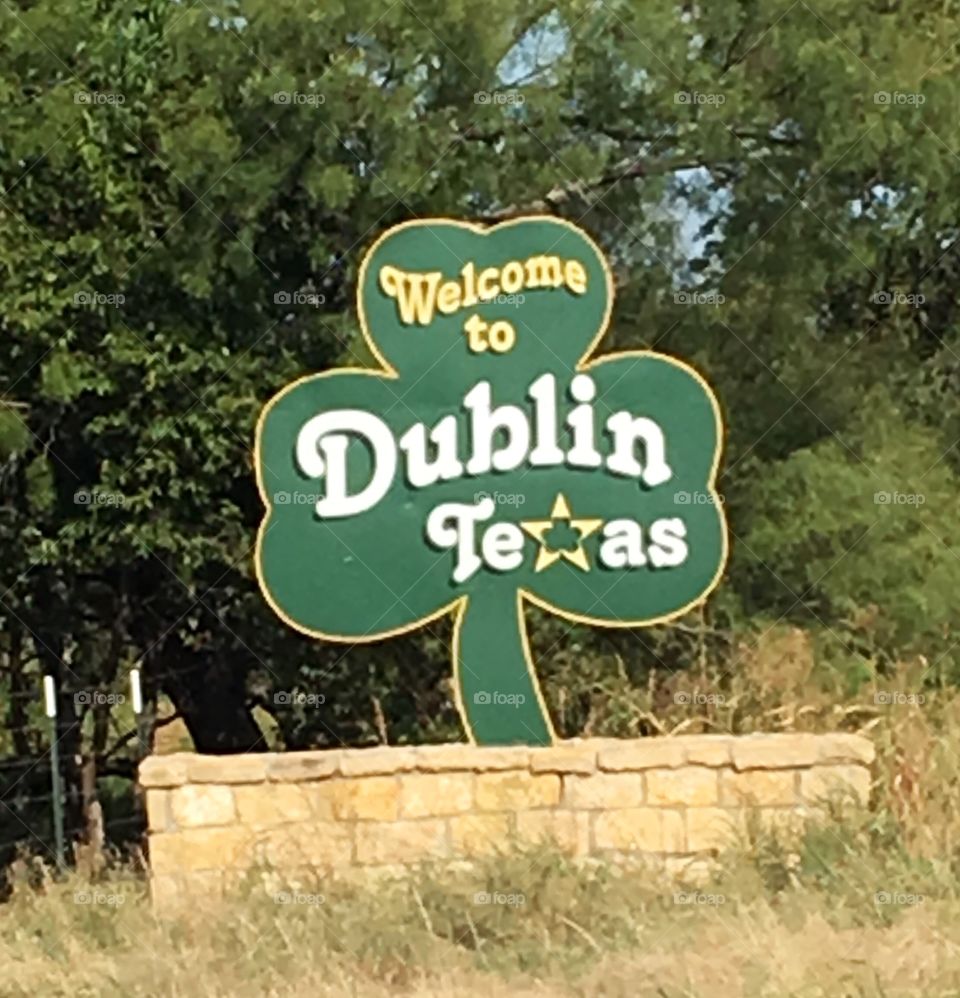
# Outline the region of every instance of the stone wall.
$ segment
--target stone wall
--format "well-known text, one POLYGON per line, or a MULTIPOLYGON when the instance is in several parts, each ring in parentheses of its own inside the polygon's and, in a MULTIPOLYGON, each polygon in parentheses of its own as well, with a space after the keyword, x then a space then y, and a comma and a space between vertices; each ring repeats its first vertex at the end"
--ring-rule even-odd
POLYGON ((153 891, 158 901, 225 884, 246 871, 264 869, 293 878, 309 870, 328 875, 361 870, 381 871, 428 859, 467 860, 525 843, 548 840, 574 857, 653 858, 670 863, 709 855, 740 840, 751 818, 790 826, 807 819, 824 799, 837 791, 867 802, 873 746, 857 735, 784 734, 569 741, 547 748, 502 748, 449 745, 220 756, 180 754, 147 758, 140 767, 140 781, 146 793, 153 891))

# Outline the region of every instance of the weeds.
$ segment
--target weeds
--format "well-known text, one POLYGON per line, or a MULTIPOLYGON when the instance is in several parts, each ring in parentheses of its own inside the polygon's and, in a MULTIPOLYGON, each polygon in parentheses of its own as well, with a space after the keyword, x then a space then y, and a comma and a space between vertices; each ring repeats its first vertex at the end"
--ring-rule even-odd
POLYGON ((402 877, 365 883, 320 878, 278 891, 254 876, 230 898, 199 900, 178 914, 159 917, 151 910, 142 878, 113 869, 96 883, 46 878, 41 885, 18 882, 9 903, 0 909, 0 959, 6 969, 0 992, 5 995, 189 996, 316 995, 591 995, 928 995, 953 993, 960 984, 960 948, 953 942, 960 919, 960 885, 947 863, 911 855, 897 825, 839 807, 798 841, 753 828, 739 850, 718 858, 706 876, 675 880, 652 868, 626 869, 598 862, 579 864, 549 850, 525 850, 468 868, 421 867, 402 877))
MULTIPOLYGON (((252 877, 241 891, 225 899, 199 899, 177 915, 156 916, 137 868, 110 867, 93 883, 74 875, 60 883, 36 860, 21 864, 8 903, 0 905, 0 995, 213 998, 267 996, 510 996, 522 998, 730 995, 810 998, 960 995, 960 786, 955 775, 960 745, 960 697, 948 689, 925 689, 924 696, 876 702, 876 677, 846 699, 792 647, 778 686, 776 657, 752 661, 743 675, 688 676, 687 684, 721 693, 697 712, 687 702, 658 707, 659 722, 669 730, 864 730, 878 747, 871 806, 860 812, 841 799, 825 803, 822 820, 798 838, 750 822, 739 848, 686 876, 672 879, 654 869, 574 862, 545 849, 527 849, 467 868, 422 867, 398 878, 364 883, 322 878, 293 885, 252 877)), ((918 693, 907 666, 885 679, 887 688, 918 693)))

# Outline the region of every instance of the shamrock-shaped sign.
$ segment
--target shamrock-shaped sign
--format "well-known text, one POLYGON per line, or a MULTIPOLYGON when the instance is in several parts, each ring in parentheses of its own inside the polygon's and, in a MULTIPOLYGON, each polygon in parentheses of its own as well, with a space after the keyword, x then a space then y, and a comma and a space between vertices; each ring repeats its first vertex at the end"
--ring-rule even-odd
POLYGON ((381 370, 341 369, 308 376, 288 386, 266 405, 257 428, 256 472, 267 512, 257 540, 256 569, 266 598, 285 622, 310 635, 348 643, 380 639, 419 627, 446 613, 455 613, 453 655, 459 708, 469 733, 478 743, 549 743, 553 734, 533 669, 524 618, 524 603, 534 603, 571 620, 607 626, 645 626, 681 614, 710 593, 723 569, 727 548, 725 522, 714 486, 722 433, 718 404, 700 374, 673 358, 646 351, 591 358, 609 320, 614 289, 602 252, 583 231, 555 217, 527 217, 487 228, 451 220, 416 220, 391 229, 372 246, 359 271, 359 321, 381 370))

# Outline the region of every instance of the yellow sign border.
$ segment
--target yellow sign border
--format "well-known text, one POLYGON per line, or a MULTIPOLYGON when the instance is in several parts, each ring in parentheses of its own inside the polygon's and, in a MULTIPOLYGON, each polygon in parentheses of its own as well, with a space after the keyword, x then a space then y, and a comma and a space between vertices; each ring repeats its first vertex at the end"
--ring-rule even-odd
MULTIPOLYGON (((549 215, 526 215, 490 225, 441 217, 408 220, 385 230, 367 250, 359 270, 357 288, 357 311, 364 340, 381 369, 347 367, 303 376, 290 383, 269 399, 259 415, 255 431, 254 464, 258 490, 266 511, 258 529, 254 557, 254 566, 258 584, 268 604, 287 625, 308 636, 339 643, 364 644, 411 632, 455 611, 452 653, 456 705, 470 744, 477 745, 460 692, 460 631, 470 597, 466 594, 457 597, 436 611, 404 626, 357 637, 319 631, 303 626, 288 616, 272 597, 262 573, 262 543, 274 510, 264 486, 261 470, 261 442, 264 423, 272 407, 288 393, 308 381, 348 374, 356 374, 397 379, 399 375, 383 356, 369 330, 362 295, 367 269, 376 250, 386 239, 403 230, 441 224, 468 229, 477 234, 484 235, 530 221, 548 221, 570 229, 586 240, 596 254, 602 266, 607 286, 607 303, 598 331, 578 361, 575 370, 583 374, 605 363, 631 357, 655 358, 673 365, 693 377, 705 391, 715 416, 716 442, 707 487, 714 503, 721 504, 715 485, 724 443, 725 427, 720 407, 711 387, 699 372, 686 362, 652 350, 621 351, 589 360, 608 329, 614 301, 614 281, 606 256, 589 234, 568 220, 549 215)), ((613 622, 563 610, 521 587, 517 591, 517 609, 525 663, 553 743, 558 740, 535 670, 524 618, 524 601, 575 623, 613 628, 651 626, 675 619, 704 602, 718 585, 728 563, 729 545, 726 518, 721 516, 722 551, 718 568, 706 589, 695 599, 668 614, 646 619, 613 622)))

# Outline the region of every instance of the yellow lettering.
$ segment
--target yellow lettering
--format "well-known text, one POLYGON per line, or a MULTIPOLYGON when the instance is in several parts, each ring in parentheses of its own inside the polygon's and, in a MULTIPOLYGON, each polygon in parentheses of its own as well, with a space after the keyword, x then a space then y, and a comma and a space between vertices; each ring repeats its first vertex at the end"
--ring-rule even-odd
MULTIPOLYGON (((522 260, 509 260, 501 266, 486 267, 478 273, 475 263, 467 262, 462 268, 458 279, 444 279, 442 272, 407 272, 388 264, 380 268, 379 286, 387 296, 396 300, 400 319, 403 324, 429 325, 437 311, 444 315, 450 315, 462 309, 495 300, 502 293, 512 295, 526 288, 556 288, 564 285, 575 295, 584 295, 588 286, 588 274, 584 264, 574 258, 565 260, 558 256, 541 254, 522 260)), ((496 337, 497 343, 510 343, 501 349, 510 349, 514 340, 501 328, 496 337)), ((480 331, 475 325, 470 341, 479 345, 480 331)), ((476 320, 470 319, 468 327, 476 320)), ((488 341, 484 338, 484 350, 488 341)), ((492 348, 498 349, 490 340, 492 348)))
POLYGON ((468 319, 464 327, 467 337, 468 347, 473 353, 485 352, 487 349, 487 341, 483 334, 487 328, 487 323, 482 320, 479 315, 475 314, 468 319))
POLYGON ((495 280, 499 273, 498 269, 494 267, 483 269, 479 276, 478 286, 480 299, 485 300, 496 297, 499 292, 499 286, 495 280))
POLYGON ((510 261, 503 268, 501 274, 501 284, 503 292, 512 294, 520 290, 524 283, 524 269, 522 264, 518 261, 510 261))
POLYGON ((384 293, 391 297, 395 297, 397 293, 402 272, 391 266, 383 266, 380 271, 379 278, 380 286, 384 293))
POLYGON ((463 307, 472 307, 477 304, 478 300, 476 290, 476 274, 473 262, 469 262, 462 268, 461 275, 463 279, 464 291, 462 303, 463 307))
POLYGON ((461 307, 461 287, 459 283, 455 281, 450 281, 441 285, 437 299, 437 307, 440 312, 446 315, 452 314, 461 307))
POLYGON ((526 262, 526 284, 528 288, 549 287, 559 287, 563 282, 560 259, 556 256, 546 256, 542 255, 529 258, 526 262))
POLYGON ((512 324, 504 320, 500 320, 491 324, 487 340, 491 349, 498 353, 506 352, 512 348, 516 340, 516 332, 512 324))
POLYGON ((566 285, 570 290, 579 295, 584 294, 587 289, 587 277, 585 269, 579 261, 571 259, 566 261, 564 271, 566 285))
POLYGON ((436 303, 438 285, 442 275, 439 271, 424 274, 418 273, 407 273, 386 265, 380 271, 380 285, 386 294, 397 299, 401 321, 407 325, 417 322, 422 325, 427 325, 432 321, 436 303))

